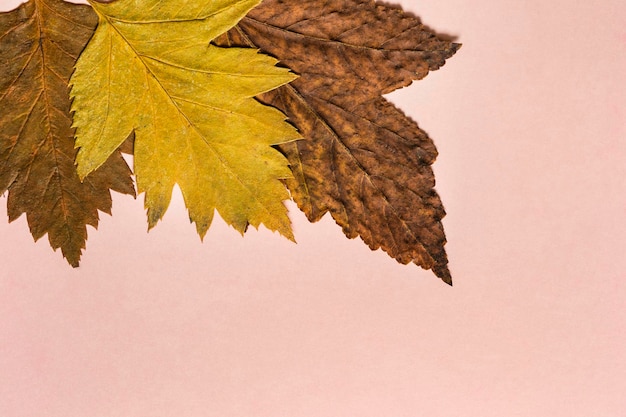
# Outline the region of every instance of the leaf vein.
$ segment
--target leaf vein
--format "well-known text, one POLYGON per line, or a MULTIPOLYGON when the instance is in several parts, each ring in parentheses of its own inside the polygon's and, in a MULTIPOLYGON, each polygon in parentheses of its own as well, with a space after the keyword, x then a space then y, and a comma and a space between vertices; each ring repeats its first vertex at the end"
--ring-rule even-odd
POLYGON ((6 36, 15 31, 21 27, 28 24, 30 21, 34 20, 34 15, 29 16, 29 17, 18 24, 9 28, 8 30, 1 35, 0 36, 0 42, 6 36))
MULTIPOLYGON (((262 209, 268 214, 272 215, 272 210, 268 207, 265 204, 251 188, 247 185, 223 156, 211 143, 206 137, 180 108, 172 96, 144 60, 142 55, 138 53, 133 46, 119 29, 110 21, 110 25, 131 49, 135 55, 139 57, 145 68, 152 78, 159 86, 179 113, 187 122, 190 127, 194 130, 207 146, 216 156, 220 162, 231 174, 242 187, 254 200, 258 202, 262 209)), ((115 20, 107 16, 106 20, 115 20)))
MULTIPOLYGON (((93 28, 89 26, 84 24, 81 20, 75 20, 71 19, 64 15, 60 13, 56 10, 48 5, 45 1, 37 1, 38 6, 40 3, 59 18, 75 25, 81 26, 82 28, 87 29, 90 33, 93 29, 93 28)), ((80 7, 86 7, 84 6, 77 6, 80 7)))

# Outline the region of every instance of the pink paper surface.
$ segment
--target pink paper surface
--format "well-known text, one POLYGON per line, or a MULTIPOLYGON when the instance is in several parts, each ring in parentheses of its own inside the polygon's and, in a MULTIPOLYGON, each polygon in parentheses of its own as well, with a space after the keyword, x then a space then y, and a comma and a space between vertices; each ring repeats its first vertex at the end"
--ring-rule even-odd
MULTIPOLYGON (((216 416, 293 417, 514 417, 616 417, 626 415, 626 256, 626 4, 622 1, 402 1, 397 1, 437 31, 456 36, 465 46, 440 70, 389 97, 433 137, 441 154, 433 167, 448 216, 444 219, 455 286, 451 288, 415 266, 401 266, 381 252, 372 252, 359 240, 348 241, 329 217, 313 225, 291 204, 297 246, 265 230, 249 230, 244 239, 217 220, 202 244, 188 221, 178 190, 163 223, 147 235, 142 201, 115 195, 113 217, 104 214, 98 231, 91 230, 81 268, 73 269, 42 240, 33 244, 24 216, 12 224, 0 221, 0 417, 216 416)), ((12 9, 18 2, 2 0, 2 10, 12 9)), ((2 217, 6 220, 6 199, 0 199, 2 217)))

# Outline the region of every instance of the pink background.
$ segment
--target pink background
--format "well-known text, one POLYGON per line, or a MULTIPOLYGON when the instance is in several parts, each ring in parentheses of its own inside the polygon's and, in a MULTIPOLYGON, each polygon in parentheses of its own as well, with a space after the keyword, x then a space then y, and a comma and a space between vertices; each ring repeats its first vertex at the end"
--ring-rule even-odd
MULTIPOLYGON (((0 250, 4 261, 0 276, 0 416, 96 417, 127 416, 381 417, 624 416, 626 412, 626 226, 626 4, 622 0, 586 1, 545 0, 405 1, 398 2, 438 31, 458 36, 464 47, 441 69, 415 85, 389 96, 433 136, 441 154, 434 167, 448 215, 444 220, 455 287, 451 288, 417 267, 399 265, 381 252, 371 252, 360 240, 348 241, 329 218, 313 225, 291 204, 297 246, 265 230, 248 232, 244 240, 217 220, 202 245, 188 221, 178 193, 163 223, 147 235, 142 201, 115 195, 114 217, 103 215, 98 233, 92 230, 81 268, 72 270, 44 239, 34 245, 24 218, 12 224, 0 222, 0 250)), ((2 0, 2 9, 11 9, 18 2, 2 0)), ((6 219, 6 198, 1 198, 2 216, 6 219)))

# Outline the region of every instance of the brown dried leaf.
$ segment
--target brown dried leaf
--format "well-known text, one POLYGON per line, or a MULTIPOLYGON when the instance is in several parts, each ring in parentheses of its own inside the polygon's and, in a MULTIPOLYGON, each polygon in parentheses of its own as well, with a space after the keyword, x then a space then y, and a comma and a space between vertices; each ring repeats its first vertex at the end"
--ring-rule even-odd
POLYGON ((431 166, 437 155, 433 142, 417 125, 381 96, 427 75, 428 71, 438 69, 461 46, 439 38, 416 19, 397 9, 370 1, 344 0, 266 0, 245 17, 237 27, 219 40, 222 45, 253 45, 274 56, 301 76, 289 85, 264 95, 262 99, 285 112, 306 139, 280 147, 289 159, 295 179, 287 181, 294 200, 313 223, 329 212, 350 239, 359 236, 373 249, 381 248, 401 263, 413 262, 432 271, 445 282, 452 283, 444 246, 446 242, 441 220, 446 213, 434 188, 435 181, 431 166))
POLYGON ((13 221, 25 213, 33 237, 37 240, 46 234, 53 249, 61 248, 63 255, 72 266, 77 267, 87 238, 86 224, 98 227, 98 209, 110 214, 111 204, 110 190, 135 195, 130 170, 118 151, 101 168, 80 183, 75 167, 74 130, 71 126, 72 122, 68 84, 76 60, 94 31, 98 19, 90 7, 72 4, 59 0, 31 0, 12 11, 0 15, 0 192, 8 191, 8 207, 9 221, 13 221))

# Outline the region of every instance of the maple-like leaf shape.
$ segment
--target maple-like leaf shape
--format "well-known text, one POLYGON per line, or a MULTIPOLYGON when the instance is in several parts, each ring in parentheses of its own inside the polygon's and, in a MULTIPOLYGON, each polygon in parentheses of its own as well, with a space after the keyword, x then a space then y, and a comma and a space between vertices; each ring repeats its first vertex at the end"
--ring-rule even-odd
POLYGON ((96 17, 91 8, 67 3, 60 0, 31 0, 10 12, 0 14, 0 192, 8 191, 8 220, 13 221, 25 213, 33 237, 37 240, 46 234, 53 249, 61 248, 62 254, 72 266, 78 266, 87 236, 86 224, 98 227, 98 209, 110 214, 111 204, 110 190, 134 195, 131 173, 119 152, 114 152, 100 168, 81 182, 75 169, 74 131, 71 126, 70 100, 68 82, 77 58, 95 29, 96 17))
POLYGON ((381 248, 401 263, 413 262, 432 271, 446 283, 452 283, 444 246, 446 241, 441 221, 445 214, 440 198, 434 189, 435 181, 431 166, 437 155, 433 141, 417 125, 381 96, 427 75, 430 70, 438 69, 461 46, 441 39, 421 24, 419 20, 397 9, 370 1, 342 0, 266 0, 225 36, 219 38, 219 44, 254 45, 275 57, 301 76, 291 84, 264 95, 263 100, 284 111, 307 139, 279 147, 289 159, 294 175, 287 183, 294 199, 312 222, 317 221, 328 211, 350 239, 359 236, 373 249, 381 248))
POLYGON ((201 237, 206 234, 216 209, 226 222, 243 233, 249 224, 257 227, 261 224, 292 239, 290 223, 283 201, 290 197, 281 180, 291 176, 286 158, 271 146, 300 138, 294 127, 285 122, 285 115, 271 106, 262 105, 254 97, 291 81, 296 77, 286 69, 276 67, 276 60, 249 48, 220 48, 208 43, 234 25, 260 0, 119 0, 109 4, 91 3, 100 17, 96 33, 81 56, 71 81, 75 117, 78 173, 83 177, 100 166, 131 132, 135 133, 134 157, 138 191, 146 193, 145 200, 150 228, 161 219, 169 204, 173 185, 179 184, 190 215, 201 237))

